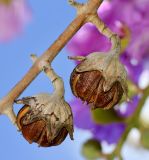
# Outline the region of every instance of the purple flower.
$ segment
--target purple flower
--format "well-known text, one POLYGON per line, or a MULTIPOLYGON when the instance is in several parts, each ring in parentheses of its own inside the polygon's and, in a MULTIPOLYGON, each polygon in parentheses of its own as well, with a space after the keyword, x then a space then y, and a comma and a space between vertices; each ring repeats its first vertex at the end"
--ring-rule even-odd
POLYGON ((135 96, 129 101, 131 102, 125 102, 123 103, 119 106, 118 106, 116 110, 119 116, 126 118, 132 115, 134 112, 138 104, 140 98, 138 97, 140 96, 135 96))
POLYGON ((109 123, 111 124, 101 125, 96 125, 96 126, 92 132, 94 137, 95 138, 101 142, 101 141, 105 141, 110 144, 117 143, 121 137, 121 135, 122 135, 124 131, 126 126, 124 125, 126 124, 120 123, 109 123))
POLYGON ((114 31, 116 31, 116 22, 119 21, 125 24, 130 29, 131 35, 131 41, 127 49, 126 50, 131 57, 132 58, 138 61, 138 63, 141 62, 148 52, 149 46, 148 48, 149 34, 149 20, 148 22, 149 16, 149 12, 148 8, 149 6, 149 2, 148 0, 144 0, 140 2, 140 0, 113 0, 109 2, 105 2, 105 5, 109 5, 108 10, 106 9, 105 13, 104 11, 104 5, 101 13, 100 8, 98 12, 100 16, 107 25, 114 31))
POLYGON ((12 1, 8 4, 5 4, 1 2, 0 5, 0 42, 5 42, 9 40, 10 40, 16 36, 16 35, 21 33, 25 24, 30 20, 31 16, 31 11, 27 4, 28 3, 24 0, 10 0, 12 1))
POLYGON ((127 54, 129 53, 124 53, 123 55, 122 53, 121 60, 124 65, 125 65, 127 70, 128 76, 130 79, 131 80, 136 84, 138 84, 139 78, 144 68, 143 64, 144 65, 145 64, 140 63, 136 63, 136 61, 132 59, 131 59, 130 55, 127 54))
POLYGON ((76 126, 77 127, 83 129, 90 130, 94 138, 98 139, 101 143, 101 141, 105 141, 110 144, 113 143, 117 143, 121 136, 125 128, 125 125, 122 123, 112 123, 104 125, 102 124, 97 124, 93 121, 92 116, 88 105, 82 104, 82 101, 78 99, 74 99, 70 104, 71 105, 74 117, 74 122, 76 126), (110 131, 110 135, 109 133, 110 131))
POLYGON ((88 23, 89 24, 84 25, 76 34, 71 40, 68 44, 67 47, 70 52, 74 55, 80 55, 84 56, 89 54, 90 53, 97 51, 107 51, 110 47, 110 41, 105 37, 101 34, 99 32, 92 24, 88 23), (103 43, 106 43, 106 45, 103 45, 103 43))
POLYGON ((89 106, 86 105, 82 103, 82 101, 78 99, 74 99, 74 100, 70 102, 70 106, 71 105, 74 118, 74 122, 76 126, 77 127, 83 129, 88 129, 92 130, 92 127, 93 129, 95 124, 94 121, 92 119, 90 111, 89 106))

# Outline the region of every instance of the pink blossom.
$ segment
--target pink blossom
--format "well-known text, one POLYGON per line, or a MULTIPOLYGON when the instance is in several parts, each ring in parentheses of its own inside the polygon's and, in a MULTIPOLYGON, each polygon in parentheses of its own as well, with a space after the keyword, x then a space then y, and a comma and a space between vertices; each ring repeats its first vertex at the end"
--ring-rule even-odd
POLYGON ((26 0, 11 0, 10 4, 5 4, 1 2, 0 5, 0 42, 5 42, 10 40, 16 36, 17 35, 21 33, 25 24, 31 19, 31 11, 28 5, 27 4, 26 0))

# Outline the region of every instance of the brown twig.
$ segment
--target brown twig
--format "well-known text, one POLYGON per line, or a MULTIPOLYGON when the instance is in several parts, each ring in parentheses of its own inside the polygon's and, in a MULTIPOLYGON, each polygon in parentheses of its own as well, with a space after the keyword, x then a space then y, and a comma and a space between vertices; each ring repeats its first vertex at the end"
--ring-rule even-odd
POLYGON ((20 96, 21 94, 37 76, 42 70, 42 63, 46 61, 47 62, 51 63, 52 61, 60 51, 72 37, 80 28, 83 24, 87 22, 87 18, 91 15, 96 14, 98 8, 102 2, 102 0, 89 0, 87 3, 83 4, 76 3, 74 0, 69 0, 73 6, 74 3, 75 5, 77 9, 77 16, 72 22, 66 29, 50 47, 42 54, 29 70, 26 74, 11 90, 7 95, 0 100, 0 114, 6 114, 14 124, 16 119, 15 115, 13 111, 13 106, 14 100, 20 96), (80 7, 77 8, 77 5, 78 6, 80 7))

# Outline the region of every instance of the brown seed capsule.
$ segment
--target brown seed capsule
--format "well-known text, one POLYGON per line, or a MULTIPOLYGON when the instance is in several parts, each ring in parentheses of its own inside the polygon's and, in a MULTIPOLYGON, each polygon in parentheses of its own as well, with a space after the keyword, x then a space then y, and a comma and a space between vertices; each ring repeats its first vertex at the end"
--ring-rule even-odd
POLYGON ((55 146, 61 144, 69 133, 71 139, 73 139, 73 132, 72 115, 71 110, 69 106, 65 101, 55 98, 55 96, 47 94, 42 94, 32 97, 27 97, 16 101, 17 103, 21 103, 25 104, 19 112, 17 116, 17 124, 23 135, 26 140, 30 143, 34 142, 40 144, 38 145, 44 147, 55 146), (54 98, 55 99, 54 104, 50 102, 52 101, 50 100, 54 98))
POLYGON ((92 55, 90 55, 83 60, 74 70, 71 75, 70 81, 70 85, 73 93, 76 97, 79 97, 82 101, 86 101, 88 103, 92 103, 93 108, 101 108, 108 109, 112 107, 117 104, 120 100, 124 92, 127 92, 127 87, 125 83, 126 79, 126 75, 124 67, 123 68, 121 63, 114 57, 109 57, 105 55, 95 53, 92 55), (118 67, 120 68, 115 68, 118 67))

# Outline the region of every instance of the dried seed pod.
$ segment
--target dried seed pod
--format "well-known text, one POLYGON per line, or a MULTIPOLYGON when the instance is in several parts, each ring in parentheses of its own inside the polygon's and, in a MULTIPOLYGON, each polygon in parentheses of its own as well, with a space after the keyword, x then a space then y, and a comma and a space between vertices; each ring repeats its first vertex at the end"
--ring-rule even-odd
MULTIPOLYGON (((119 61, 118 56, 111 53, 111 52, 108 54, 104 54, 96 52, 89 55, 83 59, 82 57, 82 62, 75 68, 71 75, 70 82, 71 87, 72 91, 75 96, 80 98, 82 101, 86 101, 88 103, 92 103, 93 108, 101 108, 108 109, 112 107, 117 104, 120 100, 123 94, 124 93, 127 97, 127 88, 126 79, 127 75, 124 67, 119 61)), ((79 59, 80 61, 80 56, 79 59)))
POLYGON ((16 100, 16 103, 20 104, 25 104, 21 110, 19 112, 17 116, 17 124, 20 130, 21 130, 24 137, 29 143, 35 142, 39 144, 39 146, 45 147, 54 146, 61 144, 63 142, 69 132, 69 134, 71 139, 73 140, 73 119, 71 109, 68 103, 65 102, 63 98, 61 98, 55 94, 50 95, 45 93, 43 94, 39 94, 31 97, 27 97, 19 100, 16 100))

